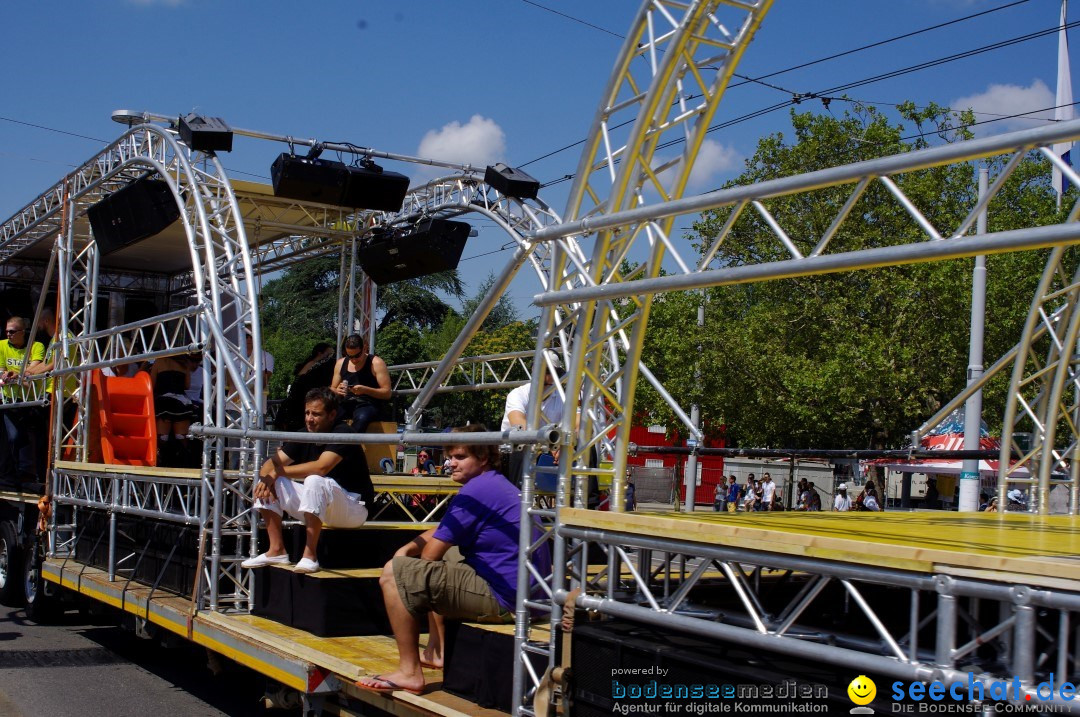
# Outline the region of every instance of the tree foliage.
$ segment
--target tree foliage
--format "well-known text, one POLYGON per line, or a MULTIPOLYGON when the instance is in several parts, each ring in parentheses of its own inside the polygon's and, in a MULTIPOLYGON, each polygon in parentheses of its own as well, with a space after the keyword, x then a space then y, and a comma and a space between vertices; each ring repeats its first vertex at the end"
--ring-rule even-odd
MULTIPOLYGON (((973 259, 881 268, 726 287, 658 297, 654 304, 643 358, 684 407, 697 400, 707 422, 728 424, 729 434, 740 445, 786 447, 893 447, 966 385, 973 259), (688 332, 703 298, 706 306, 706 327, 688 332)), ((763 138, 742 175, 730 184, 744 185, 919 148, 929 140, 904 141, 912 126, 948 142, 965 136, 970 116, 956 116, 934 106, 920 110, 909 104, 900 108, 904 124, 895 124, 869 106, 839 116, 792 113, 794 136, 790 142, 780 133, 763 138)), ((985 356, 988 365, 1016 342, 1046 258, 1044 251, 992 255, 988 261, 988 305, 985 356)), ((828 249, 829 254, 924 241, 925 233, 879 182, 862 196, 828 249)), ((934 226, 951 231, 970 212, 976 201, 975 167, 969 164, 933 168, 893 178, 934 226)), ((1047 161, 1030 154, 989 207, 990 232, 1049 222, 1056 214, 1047 161)), ((809 255, 853 189, 850 184, 763 202, 805 256, 809 255)), ((727 267, 791 258, 757 213, 745 210, 721 246, 714 263, 727 267)), ((688 239, 700 248, 711 245, 730 213, 725 209, 703 214, 688 239)), ((999 380, 986 389, 986 418, 1000 422, 1005 388, 999 380)), ((675 424, 674 417, 655 393, 644 387, 638 407, 675 424)), ((992 182, 1002 165, 997 161, 990 166, 992 182)))

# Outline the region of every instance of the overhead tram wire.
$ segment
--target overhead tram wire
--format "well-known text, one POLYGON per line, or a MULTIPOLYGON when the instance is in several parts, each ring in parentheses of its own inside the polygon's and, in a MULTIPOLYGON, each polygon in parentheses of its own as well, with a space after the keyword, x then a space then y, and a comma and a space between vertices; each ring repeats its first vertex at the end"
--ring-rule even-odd
MULTIPOLYGON (((1049 29, 1031 33, 951 55, 873 76, 816 92, 794 95, 791 99, 768 106, 714 125, 707 129, 705 133, 710 133, 733 126, 806 101, 826 96, 830 99, 837 99, 831 96, 834 92, 870 84, 927 69, 1031 40, 1055 33, 1059 30, 1059 25, 1049 29)), ((685 138, 677 138, 657 145, 657 149, 665 149, 685 142, 685 138)), ((567 175, 543 185, 550 186, 573 179, 573 175, 567 175)), ((1080 21, 1075 21, 1066 25, 1066 29, 1080 25, 1080 21)), ((986 124, 996 120, 987 120, 979 124, 986 124)))
MULTIPOLYGON (((729 85, 728 89, 751 83, 755 83, 779 89, 761 81, 765 79, 877 47, 990 14, 1024 4, 1031 0, 1017 0, 1003 5, 930 26, 820 58, 752 78, 743 78, 743 81, 729 85)), ((623 36, 583 20, 545 6, 531 0, 521 0, 528 4, 587 26, 618 37, 623 36)), ((524 163, 518 166, 524 167, 583 144, 587 140, 583 139, 554 150, 524 163)), ((574 175, 568 175, 541 186, 548 186, 572 179, 574 175)), ((631 123, 633 119, 608 128, 616 129, 631 123)), ((762 115, 753 114, 740 121, 746 121, 762 115)), ((808 95, 799 95, 801 99, 813 99, 808 95)), ((765 111, 774 111, 776 107, 765 111)), ((783 105, 798 104, 794 102, 783 105)))

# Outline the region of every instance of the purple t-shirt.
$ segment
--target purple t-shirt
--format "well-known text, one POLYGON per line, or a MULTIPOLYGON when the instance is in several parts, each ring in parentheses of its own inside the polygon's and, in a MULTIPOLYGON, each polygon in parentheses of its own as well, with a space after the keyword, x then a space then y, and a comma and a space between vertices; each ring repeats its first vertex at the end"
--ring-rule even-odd
MULTIPOLYGON (((518 490, 502 475, 494 471, 487 471, 476 476, 464 484, 452 501, 434 534, 435 538, 457 546, 464 557, 464 562, 471 567, 488 583, 497 602, 505 609, 513 611, 515 607, 520 521, 520 498, 518 490)), ((551 561, 547 545, 534 553, 533 562, 542 575, 550 574, 551 561)), ((533 532, 534 541, 539 538, 541 529, 537 524, 533 532)))

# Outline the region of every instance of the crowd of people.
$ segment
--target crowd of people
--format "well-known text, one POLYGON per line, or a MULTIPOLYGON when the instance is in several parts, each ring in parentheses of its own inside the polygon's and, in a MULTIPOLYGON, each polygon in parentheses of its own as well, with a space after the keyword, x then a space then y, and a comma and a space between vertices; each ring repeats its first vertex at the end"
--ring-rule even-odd
MULTIPOLYGON (((737 477, 733 474, 717 483, 714 493, 714 512, 771 512, 788 510, 769 472, 764 472, 760 480, 756 479, 754 473, 749 473, 745 484, 739 484, 737 477)), ((859 495, 854 501, 848 496, 847 485, 841 482, 837 487, 832 507, 832 511, 845 512, 854 510, 875 512, 883 510, 881 499, 873 480, 868 480, 859 495)), ((816 512, 822 510, 821 496, 814 484, 804 478, 797 482, 792 511, 816 512)))

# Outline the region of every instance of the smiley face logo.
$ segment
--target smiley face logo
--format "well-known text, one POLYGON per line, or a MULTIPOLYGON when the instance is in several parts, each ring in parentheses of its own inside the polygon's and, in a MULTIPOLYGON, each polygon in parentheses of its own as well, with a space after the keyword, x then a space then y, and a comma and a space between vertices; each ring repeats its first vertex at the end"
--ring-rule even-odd
POLYGON ((853 703, 860 706, 864 706, 870 703, 876 697, 876 685, 871 679, 864 675, 860 675, 853 680, 849 685, 847 691, 849 697, 853 703))

